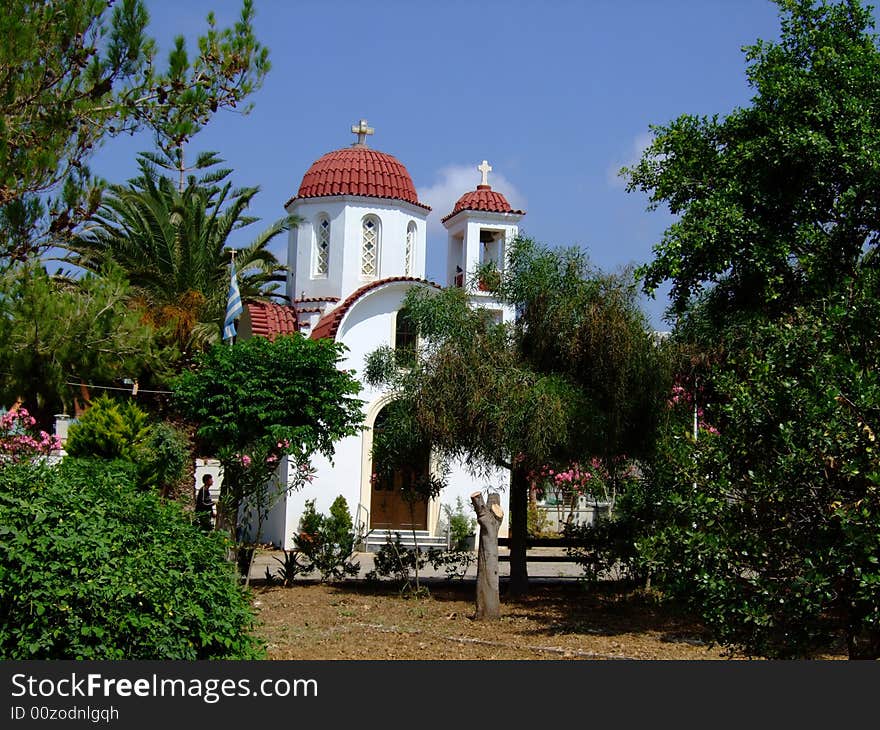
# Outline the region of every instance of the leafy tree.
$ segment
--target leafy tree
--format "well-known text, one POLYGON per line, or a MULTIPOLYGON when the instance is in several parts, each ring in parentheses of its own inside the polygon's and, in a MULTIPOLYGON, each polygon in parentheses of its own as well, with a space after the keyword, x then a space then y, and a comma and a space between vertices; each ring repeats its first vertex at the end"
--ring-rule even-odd
POLYGON ((665 204, 677 218, 655 248, 655 259, 641 270, 647 292, 671 279, 674 313, 683 314, 693 296, 711 287, 711 301, 723 320, 727 313, 748 310, 771 315, 824 292, 855 272, 864 249, 874 249, 880 241, 880 59, 870 10, 855 0, 833 4, 802 0, 778 0, 781 13, 781 41, 761 42, 746 48, 747 78, 755 93, 751 105, 719 118, 684 115, 666 125, 653 126, 654 140, 641 161, 629 171, 629 189, 647 192, 653 208, 665 204))
POLYGON ((175 402, 183 415, 197 424, 197 435, 206 449, 221 460, 224 475, 221 498, 221 506, 230 525, 237 526, 241 503, 252 495, 266 498, 263 489, 282 455, 288 455, 303 467, 314 452, 332 456, 335 441, 358 432, 362 419, 361 402, 355 397, 361 388, 349 372, 338 369, 342 345, 324 340, 314 341, 298 335, 271 340, 254 338, 230 346, 218 344, 197 358, 195 369, 180 376, 175 385, 175 402))
POLYGON ((677 380, 690 399, 683 413, 671 419, 651 475, 661 501, 659 509, 645 509, 643 551, 666 591, 692 601, 721 642, 765 656, 798 656, 810 654, 837 630, 845 632, 851 656, 880 656, 877 596, 876 456, 873 443, 878 395, 872 374, 876 369, 878 186, 880 167, 880 59, 870 11, 855 0, 834 4, 788 0, 781 3, 781 41, 759 42, 747 49, 748 79, 757 92, 750 106, 720 119, 685 116, 655 131, 654 144, 631 174, 630 188, 648 191, 654 206, 665 202, 678 217, 655 250, 656 259, 643 269, 647 290, 671 279, 676 327, 673 338, 683 346, 677 380), (717 433, 699 429, 696 441, 687 435, 701 408, 717 433))
POLYGON ((128 306, 129 292, 128 283, 118 270, 110 269, 101 276, 87 275, 71 286, 52 278, 36 261, 4 271, 0 288, 5 293, 0 302, 0 393, 7 403, 20 398, 42 424, 47 425, 55 412, 72 412, 74 387, 68 383, 110 381, 152 373, 163 373, 166 360, 174 358, 157 346, 153 329, 141 321, 140 315, 128 306))
POLYGON ((390 384, 399 400, 397 426, 374 439, 374 463, 406 466, 416 446, 426 443, 446 459, 463 459, 475 468, 498 465, 512 470, 510 501, 511 553, 511 592, 522 593, 527 587, 526 551, 529 472, 546 463, 565 464, 599 455, 613 465, 620 454, 636 456, 649 449, 665 372, 654 341, 636 304, 634 288, 622 278, 601 275, 591 269, 581 252, 548 250, 525 238, 512 244, 508 268, 495 280, 496 293, 522 313, 514 327, 494 324, 483 310, 471 308, 462 289, 452 288, 436 293, 413 289, 404 302, 424 341, 415 366, 401 371, 391 351, 379 350, 370 357, 366 373, 369 382, 390 384))
POLYGON ((100 187, 86 166, 94 150, 112 136, 145 128, 154 131, 161 147, 178 157, 183 172, 182 146, 218 109, 235 108, 260 85, 269 67, 268 53, 252 35, 253 3, 244 0, 240 20, 231 28, 217 29, 213 15, 208 15, 208 31, 198 39, 198 55, 190 60, 182 35, 176 38, 164 71, 155 60, 156 43, 145 34, 149 16, 142 0, 122 0, 114 5, 103 0, 9 0, 0 19, 0 99, 0 260, 17 259, 68 236, 80 221, 94 213, 100 203, 100 187))
POLYGON ((163 502, 155 492, 137 491, 129 464, 118 462, 67 458, 55 469, 35 464, 0 465, 0 659, 36 659, 145 660, 256 659, 265 653, 253 633, 254 615, 248 593, 238 585, 230 565, 223 560, 224 540, 220 534, 204 535, 175 501, 163 502))
POLYGON ((687 437, 690 403, 670 432, 670 462, 674 467, 653 474, 666 508, 644 536, 641 547, 666 592, 686 600, 700 613, 720 642, 764 657, 805 657, 828 643, 830 635, 844 634, 851 658, 879 658, 880 654, 880 470, 876 433, 880 417, 880 346, 876 326, 880 311, 877 273, 873 271, 815 303, 797 307, 790 316, 753 328, 748 341, 704 376, 715 403, 706 412, 714 428, 701 430, 696 443, 687 437))
MULTIPOLYGON (((126 272, 133 289, 133 298, 156 326, 172 328, 176 345, 183 351, 198 349, 220 339, 229 284, 230 235, 259 220, 244 213, 260 188, 233 188, 228 178, 230 170, 214 168, 220 161, 214 153, 200 155, 194 167, 206 171, 198 178, 191 176, 182 190, 173 179, 159 173, 155 165, 167 168, 170 161, 161 155, 145 154, 140 157, 140 175, 125 185, 112 185, 92 223, 68 244, 70 262, 87 270, 100 271, 111 262, 126 272)), ((237 253, 236 264, 241 297, 265 298, 276 289, 286 270, 267 247, 274 238, 289 228, 290 218, 281 218, 264 231, 248 246, 237 253)))

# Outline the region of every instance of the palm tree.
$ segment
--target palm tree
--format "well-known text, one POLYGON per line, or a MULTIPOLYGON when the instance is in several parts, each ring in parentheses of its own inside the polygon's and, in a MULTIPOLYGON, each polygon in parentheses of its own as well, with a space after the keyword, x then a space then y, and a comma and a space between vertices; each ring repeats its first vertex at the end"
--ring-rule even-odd
MULTIPOLYGON (((234 188, 227 179, 232 170, 217 168, 189 178, 183 187, 156 168, 177 169, 173 162, 154 154, 142 153, 139 157, 140 174, 125 185, 111 185, 91 225, 67 245, 67 262, 98 273, 107 262, 115 262, 127 275, 133 290, 133 302, 143 309, 146 318, 160 328, 168 327, 182 352, 203 348, 220 338, 229 284, 230 251, 228 240, 234 232, 259 220, 244 214, 259 187, 234 188)), ((246 247, 236 252, 237 277, 242 298, 260 299, 281 298, 278 289, 287 271, 267 246, 295 221, 289 216, 274 222, 246 247)), ((223 162, 213 152, 200 155, 193 169, 206 170, 223 162)))

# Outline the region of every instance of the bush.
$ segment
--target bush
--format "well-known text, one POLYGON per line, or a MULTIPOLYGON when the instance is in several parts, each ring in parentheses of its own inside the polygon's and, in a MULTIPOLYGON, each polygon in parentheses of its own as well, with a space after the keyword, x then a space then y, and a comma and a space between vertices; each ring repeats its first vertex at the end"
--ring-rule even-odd
POLYGON ((455 508, 449 505, 443 505, 443 510, 447 518, 450 537, 451 549, 456 551, 465 550, 468 546, 468 538, 475 534, 477 523, 472 511, 468 512, 463 499, 459 496, 456 500, 455 508))
POLYGON ((341 579, 348 575, 356 575, 359 570, 359 563, 354 563, 350 559, 354 551, 356 536, 346 500, 340 495, 331 506, 329 516, 317 513, 315 509, 315 500, 307 500, 299 526, 299 534, 293 537, 301 562, 302 572, 307 573, 316 570, 320 572, 322 581, 330 579, 341 579))
POLYGON ((106 459, 124 459, 135 462, 135 449, 149 438, 149 419, 147 414, 136 405, 128 401, 116 401, 105 394, 96 399, 83 416, 70 426, 66 449, 69 455, 77 457, 96 457, 106 459))
POLYGON ((204 536, 176 503, 163 503, 155 493, 138 491, 133 484, 134 469, 129 462, 67 459, 55 469, 43 465, 13 464, 0 466, 0 659, 138 659, 252 659, 264 653, 252 633, 254 618, 247 591, 239 586, 232 566, 224 560, 225 540, 219 533, 204 536))
POLYGON ((69 455, 83 458, 124 459, 137 465, 137 485, 144 490, 156 488, 164 492, 175 485, 182 477, 190 455, 186 437, 167 423, 150 424, 148 414, 131 401, 116 401, 104 395, 94 401, 91 407, 70 429, 66 449, 69 455))
POLYGON ((421 570, 428 562, 428 555, 420 549, 408 549, 403 544, 399 533, 395 533, 394 541, 389 533, 386 537, 386 542, 374 557, 374 568, 366 574, 367 580, 377 580, 381 578, 389 578, 406 586, 410 584, 412 576, 416 569, 421 570))

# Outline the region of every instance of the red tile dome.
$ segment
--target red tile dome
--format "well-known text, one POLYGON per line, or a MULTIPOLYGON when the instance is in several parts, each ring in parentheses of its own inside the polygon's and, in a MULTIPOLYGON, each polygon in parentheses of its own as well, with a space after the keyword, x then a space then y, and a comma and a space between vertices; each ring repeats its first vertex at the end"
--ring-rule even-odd
POLYGON ((522 215, 525 211, 513 210, 504 195, 491 189, 491 185, 477 185, 476 190, 470 191, 461 196, 456 203, 451 213, 441 220, 446 221, 461 211, 466 210, 517 214, 522 215))
POLYGON ((415 187, 405 166, 393 156, 362 145, 356 145, 327 153, 313 163, 304 176, 295 199, 347 195, 374 197, 407 201, 430 211, 430 207, 419 202, 415 187))

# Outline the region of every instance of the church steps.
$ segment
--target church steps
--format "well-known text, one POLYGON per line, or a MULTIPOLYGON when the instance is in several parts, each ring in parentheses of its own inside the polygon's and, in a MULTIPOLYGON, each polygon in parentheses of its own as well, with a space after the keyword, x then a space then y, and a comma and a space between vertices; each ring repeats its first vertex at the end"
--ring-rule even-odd
POLYGON ((373 529, 363 538, 361 547, 367 552, 378 552, 386 543, 389 537, 394 543, 395 535, 399 535, 401 543, 406 549, 413 549, 416 544, 423 550, 434 549, 447 549, 447 536, 432 536, 427 530, 415 530, 415 537, 412 530, 403 528, 398 530, 373 529))

